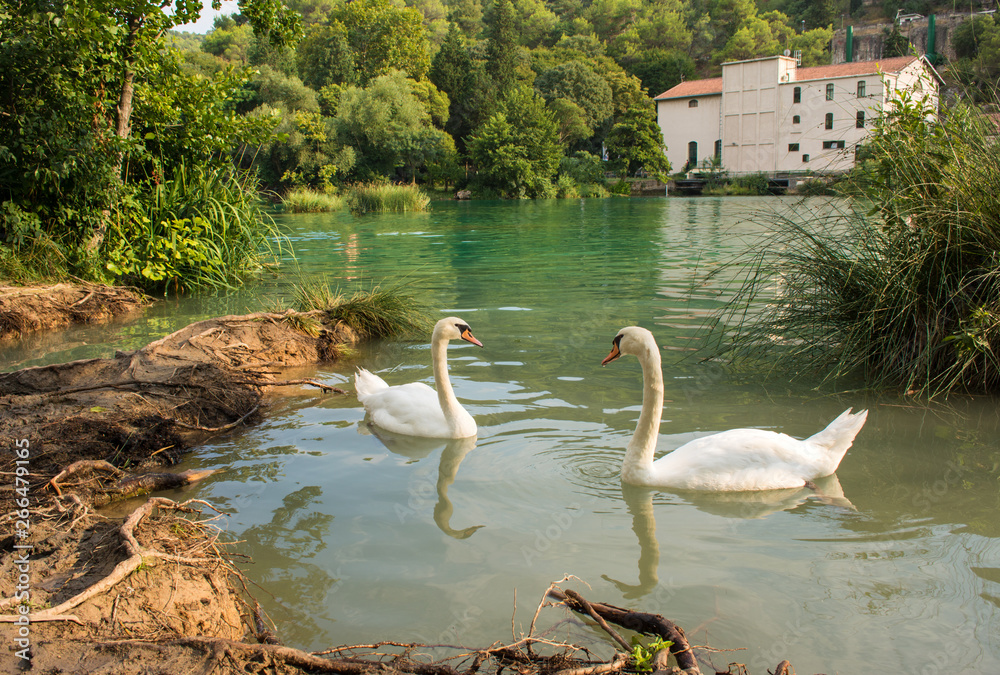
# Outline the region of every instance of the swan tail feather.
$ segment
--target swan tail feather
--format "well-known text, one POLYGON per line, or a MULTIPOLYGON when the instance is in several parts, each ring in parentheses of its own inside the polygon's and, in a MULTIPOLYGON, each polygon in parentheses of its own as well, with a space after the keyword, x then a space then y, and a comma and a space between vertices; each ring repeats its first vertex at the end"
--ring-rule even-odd
POLYGON ((363 402, 368 396, 388 388, 389 386, 383 379, 363 368, 358 367, 355 379, 355 388, 359 401, 363 402))
POLYGON ((834 473, 847 451, 851 447, 856 436, 860 431, 866 421, 868 410, 863 410, 857 413, 852 413, 852 409, 848 408, 825 428, 806 440, 811 443, 823 449, 828 459, 830 469, 828 473, 834 473))

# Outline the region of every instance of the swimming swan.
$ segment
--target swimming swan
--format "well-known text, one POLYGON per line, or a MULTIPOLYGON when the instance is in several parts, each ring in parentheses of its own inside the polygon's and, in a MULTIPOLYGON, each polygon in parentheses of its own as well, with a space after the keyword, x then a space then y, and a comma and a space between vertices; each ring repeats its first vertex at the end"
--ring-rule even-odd
POLYGON ((447 345, 450 340, 463 339, 482 348, 483 344, 472 335, 470 327, 461 319, 450 317, 437 321, 432 336, 432 359, 436 390, 421 382, 390 386, 379 377, 362 368, 358 369, 355 379, 356 392, 372 423, 381 428, 399 434, 435 438, 465 438, 477 434, 476 421, 459 403, 454 394, 447 370, 447 345))
POLYGON ((760 429, 733 429, 691 441, 654 462, 653 457, 659 430, 664 392, 659 350, 651 333, 643 327, 625 327, 614 337, 612 350, 601 364, 606 365, 624 354, 637 356, 642 367, 644 387, 642 408, 636 429, 628 445, 622 468, 622 478, 625 482, 640 485, 691 490, 734 491, 766 490, 803 487, 814 479, 833 474, 866 420, 867 409, 853 415, 849 408, 820 432, 804 440, 798 440, 784 434, 760 429))

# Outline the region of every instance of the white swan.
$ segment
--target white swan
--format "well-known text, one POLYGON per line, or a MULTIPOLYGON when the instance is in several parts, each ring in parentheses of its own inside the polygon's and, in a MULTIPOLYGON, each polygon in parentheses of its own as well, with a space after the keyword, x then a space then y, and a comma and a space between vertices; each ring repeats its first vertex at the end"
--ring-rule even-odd
POLYGON ((433 368, 436 390, 421 382, 390 386, 379 377, 362 368, 358 369, 355 380, 356 392, 372 423, 381 428, 399 434, 435 438, 465 438, 477 434, 476 420, 458 403, 450 382, 447 366, 447 343, 453 339, 463 339, 482 348, 483 344, 472 335, 470 327, 459 318, 449 317, 436 322, 431 340, 433 368))
POLYGON ((614 337, 612 352, 601 362, 604 366, 624 354, 637 356, 642 367, 644 386, 642 410, 634 433, 628 445, 622 468, 622 479, 628 483, 648 486, 691 490, 734 491, 766 490, 803 487, 814 479, 833 474, 867 418, 867 409, 853 415, 849 408, 820 432, 804 440, 798 440, 784 434, 760 429, 734 429, 691 441, 654 462, 653 457, 659 430, 664 392, 659 350, 651 333, 643 327, 625 327, 614 337))

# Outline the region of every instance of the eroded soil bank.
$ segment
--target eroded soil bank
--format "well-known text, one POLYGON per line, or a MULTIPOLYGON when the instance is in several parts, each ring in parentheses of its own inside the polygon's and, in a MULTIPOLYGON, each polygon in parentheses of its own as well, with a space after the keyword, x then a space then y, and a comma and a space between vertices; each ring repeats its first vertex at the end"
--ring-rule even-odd
MULTIPOLYGON (((226 641, 271 639, 265 619, 255 612, 225 545, 217 541, 210 504, 178 504, 163 498, 133 498, 202 478, 203 474, 172 473, 169 468, 184 452, 211 435, 254 421, 266 404, 267 391, 287 383, 282 377, 283 369, 333 360, 357 339, 347 326, 323 324, 321 314, 303 322, 303 314, 288 313, 222 317, 194 324, 134 352, 0 374, 0 510, 2 514, 0 578, 0 672, 121 673, 240 672, 302 672, 271 652, 219 647, 226 641), (127 498, 131 501, 98 512, 98 507, 127 498)), ((0 308, 0 324, 24 331, 68 324, 51 318, 62 307, 64 317, 93 306, 101 319, 120 314, 94 299, 114 296, 114 292, 63 285, 4 294, 0 308)))
POLYGON ((96 323, 136 313, 151 301, 138 290, 84 283, 74 284, 61 283, 45 286, 12 286, 0 284, 0 340, 17 339, 35 331, 63 328, 76 323, 96 323))

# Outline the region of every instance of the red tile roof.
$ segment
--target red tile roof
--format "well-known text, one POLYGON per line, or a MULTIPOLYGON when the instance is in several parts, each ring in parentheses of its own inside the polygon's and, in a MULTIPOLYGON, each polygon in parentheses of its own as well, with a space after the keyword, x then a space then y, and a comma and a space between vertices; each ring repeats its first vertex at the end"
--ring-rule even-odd
POLYGON ((885 73, 898 73, 920 58, 913 55, 888 58, 873 61, 844 63, 832 65, 799 68, 795 70, 794 80, 798 81, 867 75, 878 72, 885 73))
POLYGON ((722 77, 682 82, 663 93, 655 97, 655 100, 659 100, 676 98, 691 97, 722 93, 722 77))

